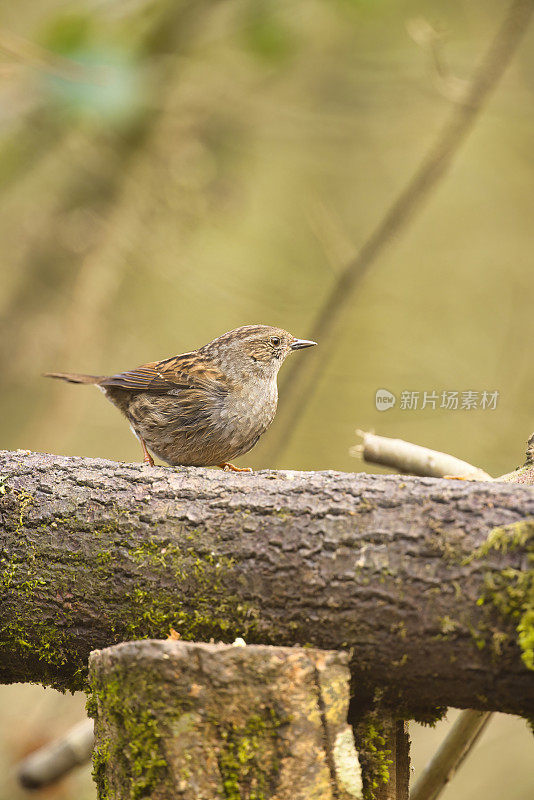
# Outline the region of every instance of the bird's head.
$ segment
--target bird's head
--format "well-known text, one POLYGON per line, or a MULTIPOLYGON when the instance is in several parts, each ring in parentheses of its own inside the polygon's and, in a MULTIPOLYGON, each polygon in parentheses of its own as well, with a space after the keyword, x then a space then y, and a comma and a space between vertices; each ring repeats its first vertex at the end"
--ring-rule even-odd
POLYGON ((228 376, 256 377, 266 379, 275 378, 278 371, 285 358, 294 350, 314 346, 316 342, 297 338, 283 329, 264 325, 247 325, 225 333, 205 346, 200 350, 221 367, 228 376))

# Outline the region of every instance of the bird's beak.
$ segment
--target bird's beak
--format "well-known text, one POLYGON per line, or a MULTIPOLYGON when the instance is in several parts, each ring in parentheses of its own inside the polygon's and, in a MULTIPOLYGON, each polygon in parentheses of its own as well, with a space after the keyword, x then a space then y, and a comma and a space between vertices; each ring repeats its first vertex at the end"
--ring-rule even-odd
POLYGON ((295 350, 314 346, 318 343, 310 340, 299 339, 294 339, 290 346, 292 350, 295 350))

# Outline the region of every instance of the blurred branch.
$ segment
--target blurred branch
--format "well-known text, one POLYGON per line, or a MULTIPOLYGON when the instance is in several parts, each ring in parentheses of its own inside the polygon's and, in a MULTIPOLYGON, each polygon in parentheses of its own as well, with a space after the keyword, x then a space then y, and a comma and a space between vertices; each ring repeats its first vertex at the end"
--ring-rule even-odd
POLYGON ((101 84, 105 83, 105 66, 89 66, 78 63, 73 60, 59 55, 37 44, 6 30, 0 30, 0 51, 13 60, 26 66, 42 71, 69 81, 101 84))
POLYGON ((410 800, 436 800, 449 782, 470 752, 491 719, 492 713, 468 710, 460 714, 453 726, 420 776, 410 793, 410 800))
POLYGON ((443 96, 454 102, 462 101, 468 88, 468 82, 464 79, 459 78, 453 74, 443 55, 443 33, 437 30, 422 16, 409 20, 406 26, 409 36, 428 54, 432 72, 439 90, 443 96))
MULTIPOLYGON (((103 326, 102 321, 112 306, 128 265, 127 251, 135 241, 139 231, 139 222, 152 200, 145 190, 147 173, 152 167, 153 151, 149 143, 161 136, 161 123, 165 116, 167 96, 172 90, 179 61, 175 58, 166 60, 166 74, 161 75, 158 84, 159 98, 153 98, 152 107, 123 143, 123 150, 117 160, 110 196, 103 211, 108 217, 102 226, 99 239, 79 265, 75 281, 70 291, 69 311, 63 324, 69 335, 62 340, 62 348, 56 355, 58 363, 73 364, 77 355, 83 350, 86 359, 99 348, 103 326)), ((152 56, 180 52, 189 47, 197 26, 211 6, 208 2, 187 2, 183 4, 168 3, 164 7, 164 12, 151 30, 144 47, 152 56)), ((61 447, 61 438, 70 428, 66 422, 76 411, 61 393, 56 393, 51 407, 47 414, 49 427, 55 431, 57 445, 61 447)), ((29 424, 35 427, 37 434, 41 427, 40 419, 32 419, 29 424)), ((24 435, 32 436, 27 430, 24 435)))
POLYGON ((449 454, 437 451, 398 439, 394 439, 359 430, 356 433, 363 438, 363 443, 350 448, 351 455, 362 458, 365 462, 390 467, 402 473, 407 473, 419 476, 440 477, 452 476, 475 480, 492 480, 491 476, 483 470, 472 465, 449 454))
POLYGON ((333 273, 337 276, 340 271, 340 266, 351 258, 354 252, 354 246, 341 226, 340 221, 336 219, 331 207, 319 199, 313 197, 307 205, 307 220, 310 227, 317 240, 321 243, 328 265, 333 273))
POLYGON ((417 169, 361 248, 355 259, 347 264, 317 313, 308 335, 321 345, 310 359, 292 361, 281 380, 281 401, 277 422, 264 454, 265 461, 276 466, 296 430, 295 420, 301 417, 323 372, 334 342, 334 335, 343 312, 354 302, 354 293, 362 279, 393 237, 401 234, 445 176, 465 139, 472 129, 481 111, 496 87, 528 27, 534 8, 534 0, 513 0, 501 25, 468 86, 463 102, 454 106, 451 115, 417 169))
POLYGON ((146 68, 163 65, 153 80, 153 92, 146 107, 118 129, 107 126, 92 134, 85 133, 77 118, 64 117, 60 123, 52 109, 28 117, 25 128, 16 132, 5 153, 0 149, 0 168, 9 163, 9 181, 0 190, 5 194, 22 176, 44 150, 46 162, 55 161, 54 190, 41 202, 37 222, 21 236, 21 256, 10 256, 18 274, 4 306, 0 326, 0 356, 6 370, 18 362, 18 347, 23 351, 28 341, 38 339, 42 319, 35 312, 32 297, 44 272, 59 278, 54 287, 56 298, 70 294, 71 313, 64 326, 69 330, 69 337, 61 336, 65 356, 77 348, 98 348, 98 322, 106 307, 112 303, 127 260, 116 259, 111 265, 102 262, 113 239, 113 215, 122 216, 129 203, 132 207, 133 222, 126 231, 122 223, 117 230, 117 238, 122 244, 125 236, 128 242, 138 227, 138 219, 150 201, 146 195, 141 209, 137 187, 139 161, 147 162, 146 146, 151 135, 156 135, 167 95, 174 84, 175 60, 164 57, 189 46, 195 26, 210 3, 183 3, 161 2, 155 7, 141 39, 135 46, 146 68), (105 225, 99 225, 88 254, 86 250, 73 254, 71 247, 64 247, 65 212, 72 210, 73 198, 100 219, 111 220, 105 225), (53 151, 47 146, 51 139, 59 140, 53 151), (69 165, 67 156, 74 149, 76 156, 69 165), (63 261, 69 265, 60 271, 56 266, 63 261), (34 130, 34 135, 29 137, 28 126, 34 130))
POLYGON ((71 728, 62 736, 52 742, 32 753, 19 764, 18 771, 18 780, 25 789, 42 789, 57 781, 77 766, 85 763, 90 759, 94 744, 93 720, 84 719, 71 728))

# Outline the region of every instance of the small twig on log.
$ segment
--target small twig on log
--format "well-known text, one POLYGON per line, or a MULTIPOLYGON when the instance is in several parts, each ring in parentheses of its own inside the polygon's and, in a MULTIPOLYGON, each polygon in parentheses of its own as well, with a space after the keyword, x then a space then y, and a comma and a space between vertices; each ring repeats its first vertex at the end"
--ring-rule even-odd
POLYGON ((359 800, 362 788, 359 763, 347 717, 349 694, 348 654, 304 648, 200 644, 173 640, 129 642, 90 654, 90 679, 93 693, 88 706, 96 717, 94 771, 100 800, 110 797, 120 800, 132 800, 141 796, 169 800, 179 797, 183 800, 218 800, 222 797, 259 797, 280 800, 308 800, 313 797, 325 800, 359 800))
POLYGON ((528 27, 534 8, 533 0, 513 0, 499 29, 470 81, 462 103, 456 104, 433 145, 363 245, 356 257, 345 266, 317 313, 308 337, 320 343, 320 347, 311 359, 295 359, 287 368, 280 381, 282 403, 279 408, 276 429, 264 453, 265 462, 274 465, 278 463, 296 428, 295 419, 302 418, 303 410, 312 396, 319 377, 324 371, 325 362, 330 358, 336 328, 342 313, 353 300, 355 289, 389 242, 403 231, 444 177, 480 113, 505 71, 528 27))
POLYGON ((393 468, 401 472, 419 476, 438 477, 453 476, 466 478, 474 480, 492 480, 491 476, 483 470, 451 455, 424 447, 399 439, 393 439, 357 429, 357 434, 363 438, 363 444, 354 446, 350 451, 351 455, 362 458, 367 463, 377 464, 393 468))
POLYGON ((461 713, 448 734, 416 782, 410 794, 410 800, 436 800, 471 750, 491 718, 492 713, 469 710, 461 713))
POLYGON ((18 780, 25 789, 43 789, 61 778, 75 767, 85 763, 90 759, 94 743, 93 721, 84 719, 69 730, 62 736, 31 754, 20 763, 18 769, 18 780))

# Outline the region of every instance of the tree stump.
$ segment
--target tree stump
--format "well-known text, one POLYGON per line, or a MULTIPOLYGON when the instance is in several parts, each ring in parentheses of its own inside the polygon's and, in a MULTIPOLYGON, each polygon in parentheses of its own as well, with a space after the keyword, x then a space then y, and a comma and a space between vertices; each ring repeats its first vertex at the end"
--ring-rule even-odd
POLYGON ((304 648, 189 643, 170 639, 129 642, 91 653, 90 678, 93 692, 88 709, 96 717, 94 768, 99 800, 177 800, 340 800, 354 800, 361 797, 360 769, 347 716, 349 683, 348 656, 343 653, 304 648))

